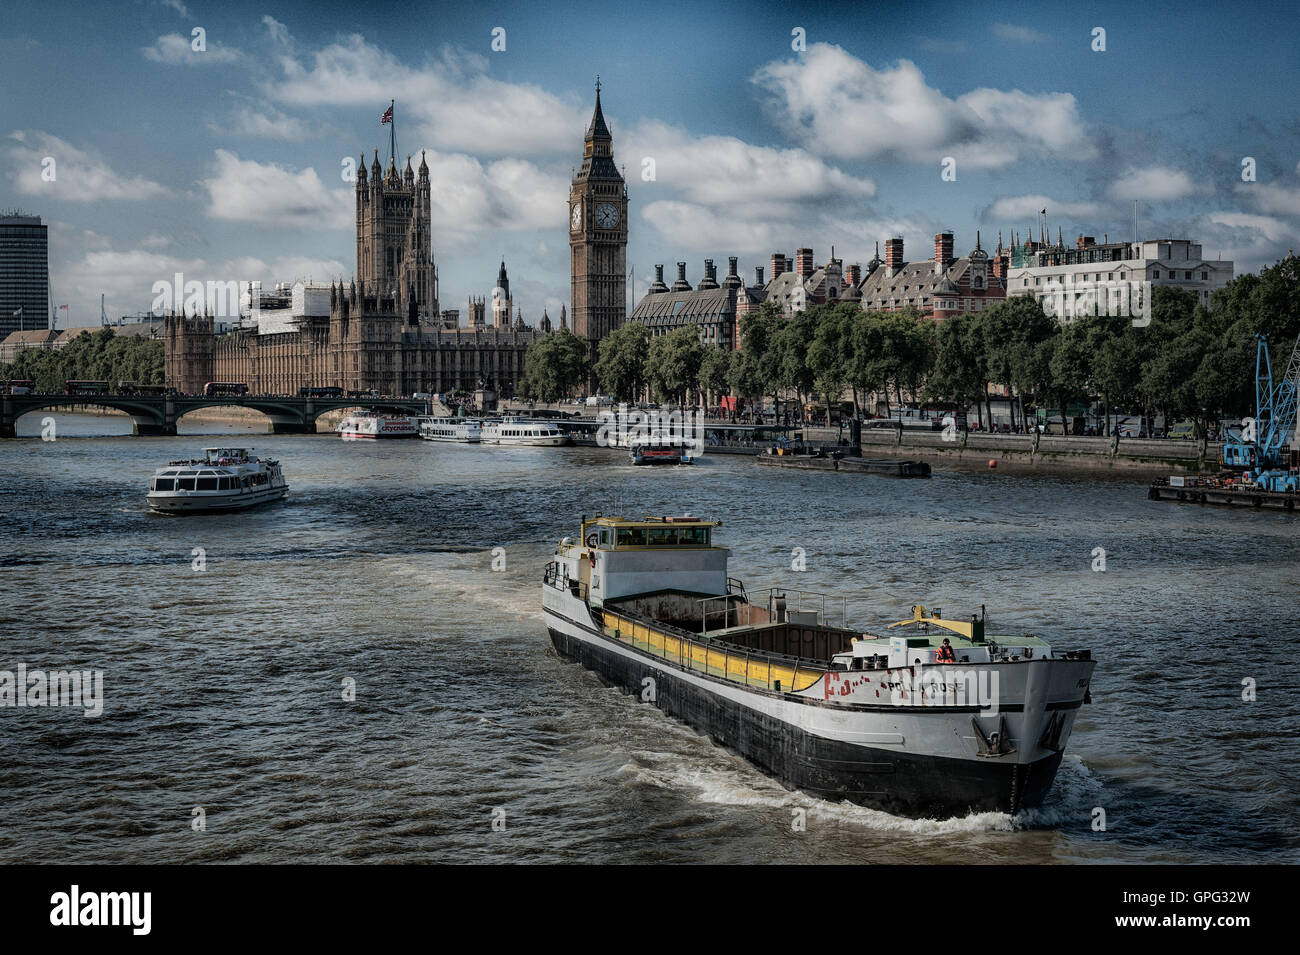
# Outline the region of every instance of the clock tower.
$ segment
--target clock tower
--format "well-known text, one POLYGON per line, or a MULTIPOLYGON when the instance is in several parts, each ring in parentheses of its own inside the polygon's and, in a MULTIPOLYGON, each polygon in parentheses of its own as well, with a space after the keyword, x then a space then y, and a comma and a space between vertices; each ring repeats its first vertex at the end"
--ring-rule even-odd
POLYGON ((595 110, 586 134, 582 164, 572 181, 568 208, 571 254, 572 329, 574 333, 587 339, 591 356, 595 357, 597 343, 624 322, 627 311, 626 291, 627 199, 626 185, 612 158, 612 138, 601 109, 599 76, 597 77, 595 110))

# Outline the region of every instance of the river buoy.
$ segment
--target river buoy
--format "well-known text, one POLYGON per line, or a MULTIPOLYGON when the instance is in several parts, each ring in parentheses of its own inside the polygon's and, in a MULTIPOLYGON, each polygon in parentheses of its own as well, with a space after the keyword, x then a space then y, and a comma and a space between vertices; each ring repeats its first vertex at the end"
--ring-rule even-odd
POLYGON ((994 459, 990 459, 988 463, 989 469, 996 469, 997 465, 997 461, 994 459))

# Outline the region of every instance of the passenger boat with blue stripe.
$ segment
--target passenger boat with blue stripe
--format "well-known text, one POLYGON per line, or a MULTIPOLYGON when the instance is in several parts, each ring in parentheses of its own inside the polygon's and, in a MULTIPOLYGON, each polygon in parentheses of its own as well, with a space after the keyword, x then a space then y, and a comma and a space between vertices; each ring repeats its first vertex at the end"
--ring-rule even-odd
POLYGON ((542 588, 543 616, 555 649, 738 753, 788 786, 828 800, 844 800, 904 816, 945 818, 986 811, 1015 812, 1040 805, 1050 789, 1081 706, 1088 702, 1094 662, 1088 649, 1062 651, 1032 634, 990 634, 982 614, 953 620, 917 604, 909 618, 866 630, 849 625, 846 604, 823 595, 773 589, 753 594, 728 573, 729 549, 714 542, 718 521, 666 516, 638 518, 583 516, 578 539, 563 538, 545 570, 542 588))

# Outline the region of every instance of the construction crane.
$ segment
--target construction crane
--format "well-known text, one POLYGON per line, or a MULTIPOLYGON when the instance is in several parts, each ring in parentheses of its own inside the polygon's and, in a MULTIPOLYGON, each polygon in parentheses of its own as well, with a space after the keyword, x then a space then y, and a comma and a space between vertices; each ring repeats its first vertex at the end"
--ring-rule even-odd
POLYGON ((1228 432, 1223 447, 1223 465, 1232 468, 1247 468, 1251 470, 1253 480, 1267 489, 1280 491, 1297 489, 1297 475, 1287 467, 1283 451, 1290 445, 1296 430, 1297 412, 1297 399, 1300 394, 1300 337, 1293 349, 1284 376, 1274 384, 1266 336, 1260 333, 1257 338, 1257 363, 1255 379, 1256 411, 1254 419, 1248 419, 1240 433, 1228 432))

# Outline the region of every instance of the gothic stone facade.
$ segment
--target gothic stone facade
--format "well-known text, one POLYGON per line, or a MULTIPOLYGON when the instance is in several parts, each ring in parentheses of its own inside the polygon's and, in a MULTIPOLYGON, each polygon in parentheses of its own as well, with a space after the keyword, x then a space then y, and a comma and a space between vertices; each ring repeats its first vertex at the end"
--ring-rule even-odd
POLYGON ((265 335, 246 327, 217 339, 211 316, 169 316, 165 322, 166 382, 186 394, 201 393, 207 381, 243 382, 253 394, 295 394, 299 388, 329 386, 392 395, 490 388, 505 396, 513 395, 523 379, 526 349, 539 333, 520 327, 444 329, 437 300, 437 276, 431 253, 430 188, 427 165, 422 159, 417 180, 408 160, 405 175, 399 175, 393 162, 384 176, 376 159, 369 172, 359 169, 356 193, 357 264, 360 283, 332 286, 329 318, 302 317, 296 330, 265 335))

